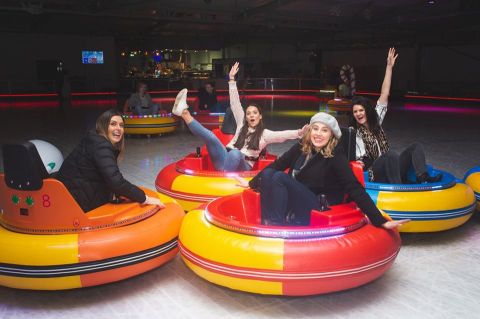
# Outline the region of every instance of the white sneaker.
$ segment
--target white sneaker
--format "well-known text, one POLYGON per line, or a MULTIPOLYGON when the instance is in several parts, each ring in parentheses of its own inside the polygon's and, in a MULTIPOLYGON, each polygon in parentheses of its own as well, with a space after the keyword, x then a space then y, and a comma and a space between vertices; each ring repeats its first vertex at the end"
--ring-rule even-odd
POLYGON ((174 105, 172 111, 172 113, 178 116, 181 116, 183 111, 183 110, 188 109, 188 106, 186 102, 188 89, 184 88, 177 94, 174 105))

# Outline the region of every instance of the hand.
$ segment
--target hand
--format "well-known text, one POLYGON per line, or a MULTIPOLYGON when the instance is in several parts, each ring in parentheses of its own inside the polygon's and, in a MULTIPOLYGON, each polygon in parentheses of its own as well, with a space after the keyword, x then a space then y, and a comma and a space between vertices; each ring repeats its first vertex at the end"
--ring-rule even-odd
POLYGON ((390 48, 387 57, 387 66, 389 66, 393 67, 398 56, 399 55, 394 53, 396 53, 395 48, 390 48))
POLYGON ((162 209, 166 207, 160 200, 161 199, 155 198, 157 197, 152 197, 146 196, 146 198, 145 202, 142 203, 142 205, 154 205, 158 206, 162 209))
POLYGON ((229 79, 232 81, 236 80, 235 79, 235 77, 239 70, 239 62, 236 62, 232 67, 229 73, 229 79))
POLYGON ((311 125, 307 124, 305 125, 300 129, 298 131, 298 135, 300 138, 303 137, 303 136, 308 130, 310 126, 311 125))
POLYGON ((234 176, 234 177, 237 181, 236 187, 237 186, 244 188, 249 188, 249 184, 247 180, 239 176, 234 176))
POLYGON ((362 169, 366 168, 365 167, 365 165, 363 161, 359 160, 358 160, 355 162, 359 164, 360 166, 361 164, 362 169))
POLYGON ((404 219, 400 220, 394 220, 386 222, 383 224, 382 225, 383 228, 388 229, 393 229, 398 228, 398 227, 411 221, 411 219, 404 219))

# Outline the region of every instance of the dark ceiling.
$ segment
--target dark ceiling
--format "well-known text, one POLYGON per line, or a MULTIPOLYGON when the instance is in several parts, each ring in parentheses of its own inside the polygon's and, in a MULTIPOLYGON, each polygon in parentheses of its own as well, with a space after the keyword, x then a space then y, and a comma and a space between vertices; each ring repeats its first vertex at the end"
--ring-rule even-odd
POLYGON ((19 33, 113 36, 121 47, 157 48, 167 45, 171 47, 213 49, 251 40, 305 44, 315 44, 321 48, 365 47, 390 45, 441 44, 480 44, 480 0, 310 0, 195 0, 179 1, 117 0, 73 1, 44 0, 40 1, 0 1, 0 32, 19 33))

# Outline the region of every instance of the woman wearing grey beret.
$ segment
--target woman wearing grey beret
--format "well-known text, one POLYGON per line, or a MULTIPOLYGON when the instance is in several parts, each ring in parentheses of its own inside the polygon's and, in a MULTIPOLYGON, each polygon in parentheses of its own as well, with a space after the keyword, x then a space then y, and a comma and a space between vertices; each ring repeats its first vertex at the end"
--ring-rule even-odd
POLYGON ((320 112, 312 117, 307 131, 300 142, 294 145, 274 162, 263 170, 248 183, 244 179, 237 178, 240 186, 253 188, 260 191, 262 214, 262 223, 269 225, 283 225, 287 223, 287 212, 290 217, 289 224, 308 225, 310 221, 310 213, 312 209, 320 209, 322 204, 318 197, 324 197, 332 206, 343 202, 345 192, 369 218, 373 225, 389 229, 396 228, 409 220, 389 221, 385 219, 354 175, 347 159, 341 147, 336 147, 342 134, 337 121, 334 117, 326 113, 320 112), (288 173, 284 172, 288 169, 288 173))

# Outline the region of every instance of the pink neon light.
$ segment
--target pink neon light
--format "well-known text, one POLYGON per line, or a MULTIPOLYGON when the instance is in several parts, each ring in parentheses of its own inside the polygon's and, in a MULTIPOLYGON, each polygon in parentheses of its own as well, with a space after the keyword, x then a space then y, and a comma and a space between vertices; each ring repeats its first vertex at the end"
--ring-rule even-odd
POLYGON ((25 109, 38 108, 57 108, 59 105, 58 101, 35 101, 33 102, 0 102, 0 108, 21 108, 25 109))
MULTIPOLYGON (((58 97, 58 93, 29 93, 27 94, 0 94, 0 97, 58 97)), ((74 93, 71 93, 71 96, 88 96, 107 95, 115 95, 118 93, 116 92, 78 92, 74 93)))
POLYGON ((469 101, 480 102, 480 98, 467 98, 455 97, 435 96, 426 96, 410 95, 406 95, 403 97, 407 98, 426 99, 448 100, 459 101, 469 101))
POLYGON ((406 103, 404 106, 404 109, 409 111, 432 112, 451 113, 474 114, 480 114, 480 109, 467 108, 451 107, 440 106, 432 105, 422 105, 406 103))
MULTIPOLYGON (((318 90, 304 89, 306 90, 290 89, 273 89, 275 90, 267 89, 239 89, 239 91, 244 92, 294 92, 315 93, 320 93, 320 91, 318 90)), ((174 90, 169 90, 165 91, 147 91, 151 94, 176 94, 180 91, 174 90)), ((190 90, 189 88, 188 92, 191 93, 198 93, 198 90, 194 89, 190 90)), ((228 92, 228 90, 226 89, 217 89, 216 92, 228 92)))
POLYGON ((117 102, 116 100, 112 99, 101 99, 99 100, 73 100, 70 102, 71 106, 79 107, 82 106, 99 106, 97 105, 106 106, 116 106, 117 102))
POLYGON ((380 96, 380 93, 375 92, 371 92, 357 91, 356 94, 363 95, 379 96, 380 96))
POLYGON ((117 95, 117 92, 78 92, 76 93, 71 93, 71 96, 88 96, 105 95, 117 95))
POLYGON ((59 95, 56 93, 40 93, 36 94, 0 94, 0 97, 56 97, 59 95))

